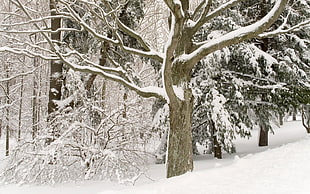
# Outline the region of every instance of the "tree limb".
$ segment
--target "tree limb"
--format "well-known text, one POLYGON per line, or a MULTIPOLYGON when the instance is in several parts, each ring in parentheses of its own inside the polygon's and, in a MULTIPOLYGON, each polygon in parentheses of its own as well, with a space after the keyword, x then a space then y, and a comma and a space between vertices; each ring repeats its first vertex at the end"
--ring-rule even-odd
POLYGON ((209 54, 217 50, 219 50, 225 47, 242 42, 242 41, 257 37, 258 35, 262 33, 272 25, 277 19, 280 15, 284 9, 286 5, 288 0, 277 0, 273 8, 267 15, 257 22, 253 24, 243 27, 228 33, 218 38, 212 40, 204 44, 190 54, 184 54, 177 60, 187 61, 190 66, 186 67, 192 69, 196 63, 209 54))
POLYGON ((301 29, 303 27, 309 28, 310 26, 310 20, 306 20, 306 21, 300 23, 290 28, 286 29, 285 30, 281 28, 281 27, 276 30, 269 32, 268 32, 258 35, 258 38, 262 38, 260 39, 273 37, 275 36, 288 33, 297 31, 301 29))
POLYGON ((219 15, 224 11, 230 8, 243 1, 245 0, 233 0, 229 1, 222 5, 217 8, 208 14, 209 8, 207 7, 211 6, 211 1, 209 0, 204 9, 204 11, 199 20, 193 25, 192 30, 193 34, 197 32, 203 24, 204 24, 211 19, 219 15))
POLYGON ((184 12, 183 11, 182 4, 180 0, 164 0, 164 2, 168 7, 173 15, 177 18, 184 18, 185 16, 184 12))

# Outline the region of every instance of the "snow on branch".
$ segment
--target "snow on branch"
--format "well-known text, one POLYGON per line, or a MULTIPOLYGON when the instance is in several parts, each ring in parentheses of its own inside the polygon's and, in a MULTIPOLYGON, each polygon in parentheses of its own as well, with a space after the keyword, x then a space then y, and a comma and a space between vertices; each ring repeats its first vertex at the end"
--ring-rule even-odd
POLYGON ((198 26, 196 28, 202 25, 203 24, 201 24, 206 16, 210 10, 212 2, 212 0, 205 0, 203 1, 202 1, 200 5, 198 5, 194 12, 193 16, 192 17, 194 18, 192 18, 195 22, 195 18, 198 18, 195 24, 193 24, 198 26), (200 16, 199 17, 198 13, 201 12, 200 16))
POLYGON ((72 8, 69 3, 68 3, 64 1, 60 0, 59 2, 63 4, 67 9, 70 12, 61 12, 58 14, 70 17, 76 22, 89 32, 95 37, 100 40, 108 42, 114 44, 118 44, 119 42, 106 36, 96 32, 95 30, 86 23, 83 20, 72 8))
MULTIPOLYGON (((49 36, 41 31, 40 33, 43 35, 50 47, 50 51, 51 55, 45 56, 43 54, 37 53, 28 49, 20 48, 0 47, 0 52, 9 52, 17 54, 24 55, 30 57, 39 57, 46 60, 60 60, 74 70, 88 73, 97 74, 105 78, 110 80, 115 81, 131 89, 136 92, 143 97, 155 97, 160 98, 165 100, 166 99, 164 95, 163 88, 155 87, 151 87, 141 88, 132 82, 127 79, 125 73, 122 69, 118 68, 98 67, 100 66, 88 60, 81 54, 77 52, 72 51, 65 54, 61 52, 59 47, 56 45, 54 43, 49 36), (76 63, 77 56, 79 61, 82 65, 76 63), (85 66, 85 64, 88 65, 90 66, 85 66)), ((106 41, 111 43, 117 46, 121 46, 124 50, 136 54, 140 56, 150 56, 150 55, 163 59, 155 53, 143 51, 126 47, 118 40, 112 39, 108 37, 98 33, 92 28, 82 20, 78 14, 73 10, 69 3, 62 0, 58 1, 63 3, 69 12, 59 13, 65 16, 69 17, 77 22, 89 32, 93 35, 100 40, 106 41)), ((18 0, 16 0, 16 4, 25 14, 30 21, 33 21, 33 19, 28 12, 24 5, 18 0)), ((33 23, 36 28, 40 29, 37 23, 33 23)))
POLYGON ((4 82, 12 80, 18 77, 21 77, 26 76, 30 74, 33 74, 38 68, 39 67, 35 68, 32 70, 27 72, 21 73, 18 74, 11 77, 7 78, 0 79, 0 82, 4 82))
POLYGON ((20 26, 29 25, 29 24, 41 22, 47 22, 49 20, 59 18, 70 18, 65 16, 59 15, 55 15, 57 16, 47 16, 39 18, 33 19, 27 21, 15 23, 1 23, 0 26, 5 27, 10 27, 15 26, 13 27, 20 26))
POLYGON ((134 91, 141 96, 147 98, 151 97, 155 97, 163 99, 165 99, 164 95, 163 88, 155 87, 149 88, 151 87, 141 88, 139 87, 135 84, 122 78, 122 77, 109 73, 105 71, 101 68, 96 67, 86 66, 79 65, 68 60, 67 60, 65 56, 58 51, 54 52, 56 53, 60 60, 74 70, 82 72, 96 74, 101 76, 105 78, 119 83, 125 86, 134 91))
POLYGON ((288 0, 277 0, 273 8, 267 15, 257 22, 253 24, 246 26, 230 32, 222 36, 207 42, 191 53, 189 54, 184 54, 178 59, 181 60, 188 61, 191 68, 199 61, 204 57, 209 54, 215 51, 231 45, 239 43, 245 40, 257 37, 258 35, 262 33, 274 23, 278 18, 284 9, 286 5, 288 0))
POLYGON ((307 20, 296 25, 287 29, 283 29, 284 25, 282 25, 277 29, 273 31, 264 33, 257 36, 260 38, 267 38, 283 34, 291 32, 294 32, 299 30, 303 28, 310 28, 310 19, 308 20, 307 20))
MULTIPOLYGON (((147 46, 148 44, 144 41, 140 35, 124 25, 123 25, 119 22, 117 22, 121 30, 125 31, 128 35, 133 37, 137 39, 139 43, 143 46, 146 51, 125 46, 116 33, 117 39, 109 38, 108 36, 100 34, 101 33, 96 32, 96 30, 83 21, 83 20, 72 8, 68 2, 62 0, 58 1, 63 4, 67 9, 70 12, 60 12, 59 14, 69 17, 79 24, 83 28, 87 30, 90 33, 96 38, 100 40, 108 42, 116 46, 119 46, 126 52, 144 57, 152 58, 161 62, 163 61, 163 56, 162 54, 151 49, 147 46)), ((105 18, 103 17, 99 17, 99 19, 103 20, 103 22, 107 23, 105 18)), ((109 27, 114 31, 116 31, 115 27, 109 27)), ((113 9, 109 12, 113 13, 113 9)))
POLYGON ((0 47, 0 53, 3 52, 8 52, 19 55, 23 55, 31 58, 38 57, 45 60, 57 60, 58 58, 54 56, 46 56, 42 54, 28 50, 29 49, 13 48, 12 48, 4 46, 5 47, 0 47))
POLYGON ((0 110, 5 109, 9 107, 12 107, 13 106, 15 102, 11 102, 10 104, 5 104, 0 106, 0 110))
POLYGON ((192 28, 192 29, 193 32, 197 32, 202 25, 211 19, 217 16, 223 12, 224 11, 230 8, 243 1, 245 0, 231 0, 220 6, 208 14, 211 5, 211 1, 207 1, 209 2, 204 6, 204 10, 200 18, 200 19, 197 20, 197 22, 195 22, 192 28))
MULTIPOLYGON (((58 28, 58 29, 54 31, 47 29, 31 30, 0 30, 0 32, 19 34, 28 34, 45 33, 51 33, 66 32, 66 31, 68 32, 72 32, 72 31, 76 32, 80 32, 82 31, 77 29, 71 28, 58 28)), ((0 24, 0 27, 4 25, 0 24)))

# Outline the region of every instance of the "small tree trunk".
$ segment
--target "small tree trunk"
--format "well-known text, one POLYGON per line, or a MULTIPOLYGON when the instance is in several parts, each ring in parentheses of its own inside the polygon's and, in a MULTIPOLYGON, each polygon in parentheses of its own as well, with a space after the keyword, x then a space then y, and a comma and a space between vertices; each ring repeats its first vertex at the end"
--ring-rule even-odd
POLYGON ((21 132, 22 118, 23 98, 24 82, 24 77, 21 77, 21 81, 20 96, 19 108, 18 117, 19 118, 18 121, 18 141, 20 141, 21 137, 21 132))
POLYGON ((294 106, 292 114, 292 120, 295 121, 297 120, 296 116, 297 118, 297 110, 294 106))
MULTIPOLYGON (((39 88, 38 83, 40 79, 40 78, 39 74, 41 73, 34 72, 33 77, 32 103, 32 139, 34 139, 35 138, 38 131, 39 115, 39 111, 38 94, 39 88)), ((38 66, 38 58, 35 57, 33 60, 33 65, 36 69, 38 66)), ((35 33, 34 38, 34 39, 36 43, 38 38, 36 34, 35 33)))
POLYGON ((308 134, 309 133, 310 135, 310 105, 304 105, 302 111, 302 123, 305 128, 308 134))
MULTIPOLYGON (((32 138, 33 140, 36 136, 38 129, 38 98, 37 99, 38 86, 36 74, 35 74, 33 78, 33 89, 32 108, 32 138)), ((34 63, 36 67, 36 60, 38 59, 34 59, 34 63)))
POLYGON ((214 157, 218 159, 222 159, 222 152, 220 143, 218 142, 216 129, 215 124, 212 120, 211 123, 211 129, 213 140, 213 149, 214 157))
POLYGON ((176 102, 171 102, 169 106, 170 110, 170 128, 168 142, 168 153, 166 162, 167 170, 167 178, 180 175, 193 170, 192 147, 192 133, 191 129, 192 121, 192 116, 193 102, 191 92, 187 91, 189 92, 185 92, 185 100, 176 99, 176 102))
MULTIPOLYGON (((8 156, 9 154, 9 146, 10 138, 9 140, 10 134, 9 130, 10 128, 10 113, 9 115, 10 110, 9 106, 10 102, 10 90, 9 85, 10 87, 9 81, 7 81, 6 86, 6 101, 7 105, 6 112, 6 142, 5 155, 8 156)), ((6 77, 9 78, 9 68, 7 64, 6 75, 6 77)))
POLYGON ((268 146, 268 130, 264 125, 260 125, 259 138, 259 144, 260 148, 262 146, 268 146))
POLYGON ((4 155, 9 156, 9 149, 10 145, 9 147, 10 139, 9 141, 10 134, 9 130, 9 126, 7 123, 6 130, 6 153, 5 151, 6 154, 4 155))
POLYGON ((283 114, 281 113, 279 113, 279 122, 280 126, 283 126, 284 122, 283 120, 284 120, 283 114))

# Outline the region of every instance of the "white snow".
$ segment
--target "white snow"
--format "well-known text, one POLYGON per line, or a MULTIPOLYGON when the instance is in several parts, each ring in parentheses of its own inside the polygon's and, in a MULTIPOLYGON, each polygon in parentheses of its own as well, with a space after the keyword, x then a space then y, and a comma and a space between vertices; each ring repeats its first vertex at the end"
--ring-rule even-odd
MULTIPOLYGON (((305 130, 300 121, 286 122, 283 127, 274 129, 275 135, 270 134, 269 142, 270 146, 261 148, 257 147, 257 137, 258 131, 252 131, 253 136, 250 140, 244 139, 236 139, 237 153, 232 155, 224 154, 224 159, 217 160, 208 155, 195 156, 195 168, 194 172, 168 179, 164 177, 165 172, 164 165, 151 165, 147 176, 142 175, 135 186, 129 185, 119 185, 115 183, 104 181, 89 181, 51 186, 22 186, 12 185, 0 186, 0 194, 53 194, 57 193, 74 194, 175 194, 188 194, 192 193, 199 194, 233 193, 240 194, 257 193, 272 194, 279 193, 283 194, 300 193, 309 193, 310 177, 310 167, 309 163, 310 155, 310 136, 306 134, 305 130)), ((4 148, 4 140, 1 140, 0 147, 4 148)), ((5 161, 1 160, 0 165, 5 161)))
POLYGON ((184 100, 184 92, 183 88, 175 85, 173 85, 173 88, 174 92, 176 95, 180 100, 184 100))

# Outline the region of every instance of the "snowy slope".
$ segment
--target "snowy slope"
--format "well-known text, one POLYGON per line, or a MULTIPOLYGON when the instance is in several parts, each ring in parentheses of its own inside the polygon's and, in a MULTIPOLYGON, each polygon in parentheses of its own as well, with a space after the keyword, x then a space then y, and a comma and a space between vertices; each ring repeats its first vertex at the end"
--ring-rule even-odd
POLYGON ((310 176, 309 178, 310 168, 309 162, 310 156, 310 137, 303 138, 303 140, 253 155, 249 155, 242 158, 236 157, 231 165, 190 173, 183 176, 157 182, 153 184, 145 185, 123 190, 118 192, 112 191, 104 191, 99 194, 146 194, 187 194, 192 193, 199 194, 234 193, 239 194, 243 193, 246 194, 253 193, 264 194, 269 193, 273 194, 278 193, 285 193, 289 194, 296 193, 309 193, 310 185, 310 176))
POLYGON ((237 147, 238 153, 234 155, 224 155, 224 160, 216 160, 209 156, 200 156, 195 158, 195 169, 193 173, 189 173, 185 175, 169 179, 164 178, 165 171, 163 165, 152 165, 148 174, 152 180, 142 177, 135 186, 128 186, 107 182, 85 182, 81 183, 57 185, 53 187, 49 186, 23 186, 9 185, 0 187, 0 194, 79 194, 193 194, 215 194, 220 193, 237 194, 242 193, 246 194, 259 193, 267 194, 284 193, 310 193, 310 136, 306 134, 300 122, 286 122, 284 127, 275 129, 275 135, 270 135, 270 147, 260 148, 257 147, 257 131, 253 131, 253 137, 249 140, 238 139, 236 143, 237 147))

